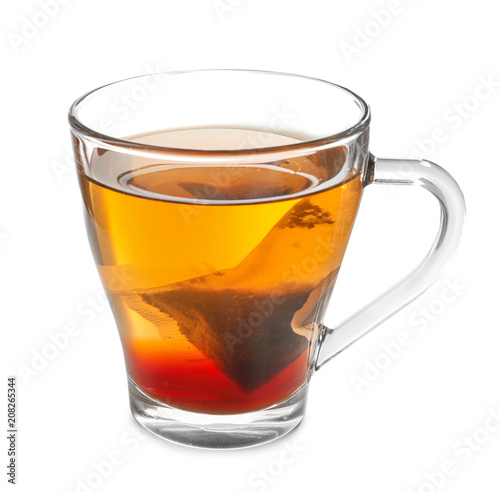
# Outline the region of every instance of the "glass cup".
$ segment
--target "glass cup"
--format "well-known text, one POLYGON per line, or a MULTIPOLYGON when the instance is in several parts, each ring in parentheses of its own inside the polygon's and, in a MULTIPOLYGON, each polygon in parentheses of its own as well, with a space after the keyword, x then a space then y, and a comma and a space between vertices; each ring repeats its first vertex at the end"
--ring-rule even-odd
POLYGON ((455 180, 436 164, 423 160, 376 159, 368 152, 369 106, 351 91, 326 81, 295 75, 245 70, 202 70, 148 75, 117 82, 87 93, 71 106, 69 118, 90 246, 120 332, 128 376, 131 411, 140 424, 156 435, 186 445, 214 448, 246 447, 271 441, 291 431, 304 417, 309 379, 318 368, 422 293, 441 274, 458 245, 465 212, 463 196, 455 180), (436 196, 441 208, 441 227, 428 255, 411 274, 333 330, 323 324, 324 315, 342 261, 364 188, 373 184, 421 186, 436 196))

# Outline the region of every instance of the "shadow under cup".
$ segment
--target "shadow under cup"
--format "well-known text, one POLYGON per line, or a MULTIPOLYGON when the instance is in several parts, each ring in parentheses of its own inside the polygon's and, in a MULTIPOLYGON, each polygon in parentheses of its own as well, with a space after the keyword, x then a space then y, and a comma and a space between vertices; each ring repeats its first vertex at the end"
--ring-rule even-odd
POLYGON ((313 372, 324 313, 339 270, 356 215, 368 169, 368 109, 365 103, 348 91, 333 84, 304 77, 262 72, 230 71, 196 71, 140 77, 105 86, 82 97, 71 108, 70 119, 80 184, 85 207, 85 221, 93 255, 117 322, 126 361, 132 412, 142 425, 159 436, 188 445, 219 448, 243 447, 272 440, 290 431, 303 419, 308 381, 313 372), (121 100, 135 102, 127 111, 117 111, 121 100))

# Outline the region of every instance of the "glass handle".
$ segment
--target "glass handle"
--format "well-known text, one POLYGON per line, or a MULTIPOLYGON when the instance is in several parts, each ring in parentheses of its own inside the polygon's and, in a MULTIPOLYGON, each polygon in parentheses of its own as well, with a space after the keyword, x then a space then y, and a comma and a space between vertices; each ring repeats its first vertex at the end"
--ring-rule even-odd
POLYGON ((404 307, 420 295, 443 273, 456 250, 459 243, 465 216, 465 204, 463 195, 457 183, 448 172, 436 164, 425 160, 376 159, 372 157, 368 183, 379 184, 420 186, 432 193, 437 199, 440 205, 441 213, 439 232, 428 254, 415 270, 391 288, 334 329, 323 326, 320 338, 316 361, 316 370, 328 361, 404 307))

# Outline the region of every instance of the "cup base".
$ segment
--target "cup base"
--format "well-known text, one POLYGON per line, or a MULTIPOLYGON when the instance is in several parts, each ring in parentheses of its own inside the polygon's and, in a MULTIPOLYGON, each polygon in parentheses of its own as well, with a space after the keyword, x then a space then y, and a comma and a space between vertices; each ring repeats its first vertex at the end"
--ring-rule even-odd
POLYGON ((180 444, 192 447, 219 449, 230 449, 251 447, 269 442, 284 436, 296 427, 304 417, 308 385, 306 383, 289 398, 266 409, 249 413, 224 415, 204 414, 177 409, 155 400, 143 392, 129 376, 129 390, 131 411, 136 420, 145 428, 152 433, 164 439, 180 444))

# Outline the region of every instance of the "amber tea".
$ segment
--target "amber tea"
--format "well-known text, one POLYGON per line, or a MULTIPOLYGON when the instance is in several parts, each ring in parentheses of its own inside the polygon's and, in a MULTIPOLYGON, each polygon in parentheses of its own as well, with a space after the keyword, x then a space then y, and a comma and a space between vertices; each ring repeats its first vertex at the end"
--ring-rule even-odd
MULTIPOLYGON (((355 218, 362 191, 361 175, 354 173, 328 187, 345 164, 346 153, 340 147, 279 161, 233 165, 225 163, 211 166, 148 161, 140 157, 131 157, 126 170, 113 164, 121 157, 108 150, 93 152, 93 167, 106 177, 98 180, 79 173, 86 209, 86 223, 94 256, 119 326, 129 376, 141 390, 155 400, 189 411, 218 414, 254 411, 289 397, 306 382, 310 373, 311 351, 319 332, 319 323, 335 281, 355 218)), ((215 149, 250 148, 265 139, 266 146, 286 145, 299 140, 287 136, 241 129, 202 129, 158 132, 134 137, 135 141, 176 148, 215 149)))

